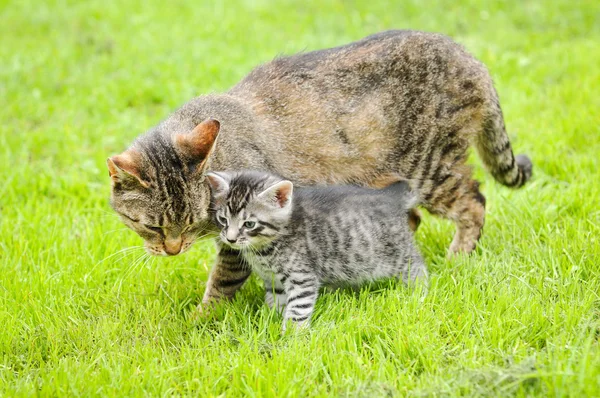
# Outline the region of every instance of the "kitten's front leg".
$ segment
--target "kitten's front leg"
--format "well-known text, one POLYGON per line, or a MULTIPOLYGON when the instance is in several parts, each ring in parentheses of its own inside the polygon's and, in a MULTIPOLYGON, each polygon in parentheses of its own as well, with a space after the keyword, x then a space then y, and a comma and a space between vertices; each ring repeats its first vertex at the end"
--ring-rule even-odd
POLYGON ((319 282, 316 276, 309 273, 292 273, 289 278, 282 277, 282 281, 287 295, 287 304, 284 316, 283 331, 285 331, 288 322, 291 321, 294 326, 298 328, 304 327, 309 325, 311 316, 313 312, 318 294, 319 286, 319 282))
POLYGON ((265 289, 265 301, 271 310, 275 304, 276 308, 279 313, 283 313, 287 302, 287 296, 283 284, 276 278, 271 279, 264 279, 265 289))
POLYGON ((251 274, 251 269, 245 262, 241 256, 240 252, 220 244, 219 251, 216 263, 212 269, 207 284, 202 303, 197 307, 201 313, 208 306, 224 299, 231 299, 234 295, 241 287, 251 274))

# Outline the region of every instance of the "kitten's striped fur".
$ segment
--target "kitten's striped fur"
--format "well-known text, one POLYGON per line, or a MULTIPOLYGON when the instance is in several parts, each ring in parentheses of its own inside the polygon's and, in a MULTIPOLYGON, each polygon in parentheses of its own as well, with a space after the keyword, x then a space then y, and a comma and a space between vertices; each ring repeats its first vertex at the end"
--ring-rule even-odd
MULTIPOLYGON (((112 205, 128 225, 140 234, 154 254, 178 254, 190 245, 195 237, 207 228, 209 188, 203 184, 203 172, 212 169, 252 169, 270 171, 286 177, 297 185, 328 184, 353 184, 376 187, 389 175, 399 175, 417 192, 427 211, 455 221, 456 231, 450 252, 471 252, 474 248, 484 225, 485 200, 465 163, 470 144, 476 147, 485 165, 499 182, 510 187, 520 187, 530 178, 533 166, 526 156, 514 156, 505 128, 497 94, 487 69, 456 43, 442 35, 412 31, 388 31, 340 47, 279 58, 257 68, 225 94, 203 96, 193 99, 137 140, 128 150, 108 160, 113 183, 112 205)), ((236 264, 229 252, 223 250, 214 268, 203 301, 232 296, 243 277, 249 273, 243 264, 236 264)))
POLYGON ((426 267, 416 246, 408 224, 407 212, 415 203, 415 198, 404 181, 382 190, 375 190, 346 186, 292 188, 292 183, 270 174, 246 171, 232 173, 220 172, 207 174, 213 193, 212 209, 214 223, 219 226, 221 245, 239 251, 243 261, 264 280, 267 304, 284 312, 284 328, 288 320, 300 325, 310 320, 320 286, 325 285, 354 284, 390 277, 398 277, 405 280, 427 279, 426 267))

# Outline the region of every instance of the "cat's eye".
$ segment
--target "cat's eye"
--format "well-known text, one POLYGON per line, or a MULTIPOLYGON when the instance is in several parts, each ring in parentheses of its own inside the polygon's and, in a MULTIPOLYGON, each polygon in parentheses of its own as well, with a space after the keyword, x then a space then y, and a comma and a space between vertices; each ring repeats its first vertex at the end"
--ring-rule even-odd
POLYGON ((243 225, 244 227, 248 229, 252 229, 256 226, 256 222, 254 221, 245 221, 243 225))
POLYGON ((124 214, 122 214, 122 216, 131 221, 135 223, 139 222, 139 220, 135 219, 124 214))
POLYGON ((153 226, 145 224, 144 223, 144 227, 154 232, 158 233, 162 233, 163 231, 163 229, 161 227, 153 226))
POLYGON ((218 215, 217 219, 220 224, 224 226, 227 226, 228 225, 228 221, 225 217, 219 216, 218 215))

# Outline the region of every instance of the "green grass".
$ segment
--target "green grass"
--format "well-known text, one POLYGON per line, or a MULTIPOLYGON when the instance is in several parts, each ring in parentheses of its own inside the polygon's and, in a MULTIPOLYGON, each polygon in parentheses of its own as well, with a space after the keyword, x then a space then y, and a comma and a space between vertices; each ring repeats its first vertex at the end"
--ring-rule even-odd
POLYGON ((233 1, 211 4, 201 1, 144 2, 139 1, 0 1, 0 370, 0 396, 137 396, 141 395, 324 396, 486 395, 600 396, 600 209, 599 167, 600 148, 600 4, 596 1, 455 2, 383 1, 233 1), (264 308, 260 285, 252 279, 233 303, 222 306, 211 320, 192 320, 189 315, 201 296, 214 253, 209 243, 201 243, 183 257, 136 262, 141 252, 112 254, 142 241, 123 227, 108 207, 109 185, 104 159, 124 149, 131 140, 194 95, 230 88, 254 66, 279 54, 339 45, 391 27, 439 31, 454 37, 489 66, 499 91, 515 150, 530 154, 536 167, 533 182, 516 192, 494 183, 472 157, 488 203, 485 232, 479 249, 471 258, 444 259, 453 232, 451 223, 427 216, 417 236, 433 276, 429 295, 423 302, 399 284, 369 291, 326 293, 319 300, 312 330, 299 335, 279 335, 281 319, 264 308))

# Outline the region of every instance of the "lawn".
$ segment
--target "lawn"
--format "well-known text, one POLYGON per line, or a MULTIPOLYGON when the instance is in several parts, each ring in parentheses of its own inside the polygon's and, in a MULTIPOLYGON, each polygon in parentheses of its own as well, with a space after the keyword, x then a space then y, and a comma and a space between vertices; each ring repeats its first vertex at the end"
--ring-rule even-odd
POLYGON ((598 170, 600 154, 600 3, 596 1, 459 1, 455 2, 385 1, 170 1, 25 1, 0 2, 0 396, 139 396, 143 395, 310 396, 591 396, 600 396, 600 174, 598 170), (256 280, 251 280, 232 303, 221 306, 210 319, 194 319, 191 315, 201 297, 214 254, 210 241, 198 243, 188 254, 167 259, 146 257, 138 247, 142 240, 121 224, 108 206, 109 186, 105 158, 121 151, 137 136, 184 102, 199 94, 227 90, 258 64, 284 54, 342 44, 388 28, 409 28, 442 32, 456 38, 489 67, 499 92, 515 152, 529 153, 534 163, 534 179, 518 192, 499 186, 482 168, 479 159, 471 157, 489 206, 481 245, 472 256, 447 260, 444 255, 454 232, 451 223, 427 215, 416 236, 432 272, 430 293, 423 302, 403 286, 392 283, 358 292, 330 292, 319 299, 312 329, 304 334, 280 336, 280 318, 263 306, 263 291, 256 280))

